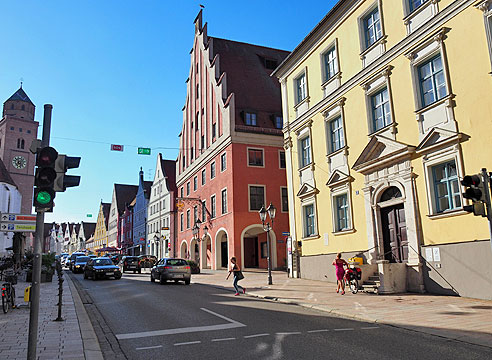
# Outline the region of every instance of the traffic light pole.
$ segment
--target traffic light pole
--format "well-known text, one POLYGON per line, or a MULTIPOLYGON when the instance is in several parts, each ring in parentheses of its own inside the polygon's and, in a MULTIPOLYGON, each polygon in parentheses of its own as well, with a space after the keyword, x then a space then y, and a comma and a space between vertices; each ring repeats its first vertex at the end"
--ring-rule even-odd
POLYGON ((487 213, 487 217, 489 224, 489 230, 490 238, 491 250, 492 248, 492 216, 491 195, 491 188, 490 184, 491 180, 489 174, 485 168, 482 168, 482 175, 484 183, 485 202, 487 213))
MULTIPOLYGON (((34 241, 34 256, 32 274, 31 301, 28 340, 28 349, 27 360, 35 360, 36 358, 38 331, 39 308, 40 298, 41 265, 42 265, 41 257, 42 249, 42 240, 44 225, 44 211, 37 211, 36 224, 36 229, 34 241)), ((41 143, 41 147, 49 147, 52 109, 54 107, 50 104, 45 104, 44 107, 43 130, 43 134, 41 143)))

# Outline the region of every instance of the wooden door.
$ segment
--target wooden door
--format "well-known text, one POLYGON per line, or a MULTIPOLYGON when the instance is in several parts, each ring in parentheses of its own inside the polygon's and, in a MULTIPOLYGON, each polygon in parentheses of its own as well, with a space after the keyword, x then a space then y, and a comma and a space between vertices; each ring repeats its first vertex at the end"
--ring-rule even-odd
POLYGON ((383 242, 384 258, 392 262, 405 262, 408 258, 408 248, 406 226, 404 204, 400 204, 391 207, 383 208, 381 211, 381 221, 383 228, 383 242))

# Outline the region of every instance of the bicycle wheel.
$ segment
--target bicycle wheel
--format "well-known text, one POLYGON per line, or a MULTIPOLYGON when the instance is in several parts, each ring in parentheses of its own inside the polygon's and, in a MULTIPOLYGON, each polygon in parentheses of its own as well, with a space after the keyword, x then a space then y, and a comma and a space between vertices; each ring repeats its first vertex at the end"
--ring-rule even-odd
POLYGON ((6 314, 8 312, 9 308, 9 300, 7 296, 6 291, 2 291, 2 308, 4 313, 6 314))
POLYGON ((358 280, 356 279, 351 279, 349 283, 350 290, 351 290, 353 294, 356 294, 358 291, 359 287, 358 280))
POLYGON ((11 284, 10 298, 11 308, 14 309, 15 307, 15 289, 11 284))

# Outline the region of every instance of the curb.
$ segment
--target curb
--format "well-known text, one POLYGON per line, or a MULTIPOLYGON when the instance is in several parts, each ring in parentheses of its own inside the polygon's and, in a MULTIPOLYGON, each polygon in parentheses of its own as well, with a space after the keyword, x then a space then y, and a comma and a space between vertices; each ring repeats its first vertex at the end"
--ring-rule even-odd
MULTIPOLYGON (((327 313, 343 318, 352 320, 361 321, 377 324, 379 324, 416 332, 447 339, 485 347, 492 349, 492 343, 489 341, 483 341, 469 337, 464 338, 464 335, 458 336, 455 334, 450 334, 445 330, 426 331, 413 325, 397 324, 386 322, 382 320, 374 319, 358 315, 351 314, 347 314, 337 309, 331 309, 320 305, 303 303, 301 302, 283 299, 278 297, 263 295, 252 292, 248 292, 242 296, 247 296, 270 301, 273 301, 285 304, 294 305, 327 313)), ((199 282, 194 283, 233 292, 235 291, 224 286, 199 282)))
POLYGON ((72 295, 78 320, 83 344, 85 359, 88 360, 104 360, 97 337, 95 333, 91 322, 88 316, 79 294, 73 283, 72 279, 68 276, 64 277, 68 282, 72 295))

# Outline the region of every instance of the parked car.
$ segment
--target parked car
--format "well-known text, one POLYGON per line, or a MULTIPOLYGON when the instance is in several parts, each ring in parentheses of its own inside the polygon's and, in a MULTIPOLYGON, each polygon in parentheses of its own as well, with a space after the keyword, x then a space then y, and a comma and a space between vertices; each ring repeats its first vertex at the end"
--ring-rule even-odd
POLYGON ((157 257, 153 255, 141 255, 137 258, 139 258, 139 263, 141 268, 152 268, 157 262, 157 257))
POLYGON ((190 285, 191 275, 191 270, 189 265, 186 260, 178 258, 163 258, 158 261, 155 266, 152 267, 151 272, 150 278, 151 282, 155 282, 156 279, 160 281, 161 284, 165 284, 169 280, 173 280, 176 282, 180 281, 184 281, 186 285, 190 285))
POLYGON ((119 266, 122 272, 131 271, 141 273, 141 269, 138 256, 123 256, 120 262, 119 261, 119 266))
POLYGON ((118 266, 113 264, 112 260, 108 257, 98 257, 100 258, 91 259, 88 261, 84 269, 84 279, 88 279, 90 277, 94 280, 100 279, 102 278, 113 277, 117 280, 121 278, 122 274, 118 266))
POLYGON ((122 257, 122 255, 120 254, 114 254, 110 256, 111 259, 116 266, 120 261, 122 257))
POLYGON ((68 266, 67 261, 68 263, 69 255, 68 253, 64 253, 63 255, 62 253, 62 257, 61 260, 62 266, 68 266))
POLYGON ((94 254, 89 254, 91 255, 87 255, 92 259, 95 258, 99 257, 98 256, 94 254))
POLYGON ((87 255, 83 252, 75 252, 71 254, 68 261, 68 266, 71 271, 73 271, 73 263, 74 263, 77 256, 83 256, 87 255))
POLYGON ((87 263, 90 259, 90 257, 86 256, 77 256, 74 263, 72 267, 72 272, 75 273, 82 273, 84 270, 84 268, 87 263))

